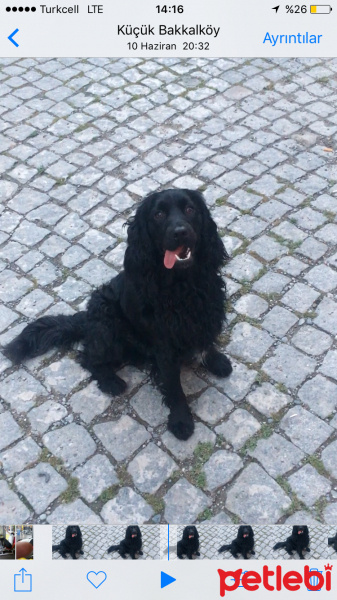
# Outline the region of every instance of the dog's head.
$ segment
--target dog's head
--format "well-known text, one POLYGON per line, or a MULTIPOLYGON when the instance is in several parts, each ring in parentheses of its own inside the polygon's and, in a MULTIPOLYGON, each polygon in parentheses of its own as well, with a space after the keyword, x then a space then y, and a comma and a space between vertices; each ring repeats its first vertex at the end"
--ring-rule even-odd
POLYGON ((128 246, 125 256, 125 270, 138 269, 144 266, 151 267, 151 262, 155 265, 161 264, 164 269, 174 271, 191 268, 193 264, 199 265, 202 261, 217 270, 227 256, 222 242, 218 234, 216 225, 211 217, 201 192, 185 189, 170 189, 151 194, 145 198, 138 208, 134 217, 129 220, 128 233, 128 246))
POLYGON ((183 531, 183 539, 186 541, 194 540, 198 541, 199 539, 199 535, 197 530, 195 526, 186 526, 183 531))
POLYGON ((302 526, 294 525, 292 531, 292 536, 297 537, 303 537, 303 538, 308 536, 308 526, 304 525, 302 526))
POLYGON ((72 526, 68 525, 66 529, 66 539, 69 540, 81 540, 81 532, 79 526, 71 525, 72 526))
POLYGON ((238 535, 237 537, 241 540, 247 541, 253 539, 254 537, 254 535, 252 527, 248 525, 241 525, 238 530, 238 535))
POLYGON ((141 538, 141 532, 139 526, 131 525, 126 528, 126 536, 125 534, 126 539, 135 541, 136 540, 140 540, 141 538))

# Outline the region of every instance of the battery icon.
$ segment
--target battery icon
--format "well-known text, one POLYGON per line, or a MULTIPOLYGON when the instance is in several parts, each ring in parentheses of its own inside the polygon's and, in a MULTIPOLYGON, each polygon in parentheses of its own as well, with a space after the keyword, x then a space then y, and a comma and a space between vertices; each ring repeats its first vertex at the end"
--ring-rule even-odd
POLYGON ((310 13, 313 14, 328 14, 332 11, 332 7, 329 5, 311 5, 310 8, 310 13))

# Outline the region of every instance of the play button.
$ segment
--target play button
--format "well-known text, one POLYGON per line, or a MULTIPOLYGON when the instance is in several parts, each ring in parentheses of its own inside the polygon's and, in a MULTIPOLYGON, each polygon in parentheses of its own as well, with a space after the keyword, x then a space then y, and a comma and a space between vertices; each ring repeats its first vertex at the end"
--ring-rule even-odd
POLYGON ((176 579, 166 573, 162 571, 161 572, 161 589, 169 585, 175 581, 176 581, 176 579))

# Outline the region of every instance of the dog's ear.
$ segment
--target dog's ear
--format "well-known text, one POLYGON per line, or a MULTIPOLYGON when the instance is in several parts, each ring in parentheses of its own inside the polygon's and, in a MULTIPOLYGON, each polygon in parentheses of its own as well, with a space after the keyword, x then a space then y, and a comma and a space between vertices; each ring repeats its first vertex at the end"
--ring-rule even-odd
POLYGON ((243 527, 241 524, 238 529, 238 533, 237 536, 238 538, 242 538, 243 536, 243 527))
POLYGON ((65 537, 67 538, 71 536, 71 526, 67 526, 66 528, 66 532, 65 537))
POLYGON ((196 527, 194 527, 195 535, 196 539, 199 540, 199 535, 198 531, 196 527))
POLYGON ((127 231, 128 235, 127 239, 128 245, 125 253, 124 264, 125 270, 131 273, 136 274, 151 265, 151 260, 154 250, 148 230, 148 219, 150 210, 157 194, 151 194, 143 200, 137 209, 135 215, 128 220, 128 226, 127 231))
POLYGON ((292 529, 292 535, 295 536, 297 535, 298 531, 298 526, 296 525, 294 525, 292 529))
POLYGON ((197 205, 202 216, 202 224, 201 243, 199 246, 199 250, 202 254, 202 263, 207 264, 209 268, 213 266, 217 271, 228 258, 229 258, 223 243, 218 233, 217 226, 211 215, 204 198, 202 194, 198 191, 184 190, 190 197, 193 202, 197 205))
POLYGON ((138 525, 137 528, 136 526, 138 536, 141 538, 141 534, 142 536, 141 531, 138 525))
POLYGON ((249 532, 252 538, 253 536, 254 538, 254 533, 252 527, 250 526, 248 526, 249 532))

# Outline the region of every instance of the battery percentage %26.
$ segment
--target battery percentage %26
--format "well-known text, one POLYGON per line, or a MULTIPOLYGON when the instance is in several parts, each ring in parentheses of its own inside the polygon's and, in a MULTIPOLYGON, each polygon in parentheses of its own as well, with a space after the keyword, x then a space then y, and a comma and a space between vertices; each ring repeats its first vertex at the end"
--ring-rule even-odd
POLYGON ((286 8, 286 13, 295 14, 303 13, 302 14, 309 12, 308 11, 308 9, 306 5, 286 5, 285 10, 286 8))

